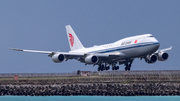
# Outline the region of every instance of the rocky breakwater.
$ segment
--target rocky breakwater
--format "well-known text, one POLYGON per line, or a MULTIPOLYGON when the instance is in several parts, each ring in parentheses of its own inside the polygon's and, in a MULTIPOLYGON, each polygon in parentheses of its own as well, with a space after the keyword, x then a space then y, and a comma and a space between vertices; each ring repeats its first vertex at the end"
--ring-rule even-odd
POLYGON ((180 83, 144 83, 146 84, 140 83, 123 84, 121 83, 88 83, 86 84, 78 83, 76 84, 64 84, 44 85, 0 85, 0 95, 2 96, 7 95, 26 96, 77 96, 81 95, 92 96, 142 96, 146 95, 147 96, 152 96, 156 95, 160 96, 164 96, 171 95, 169 96, 176 95, 180 95, 180 83))

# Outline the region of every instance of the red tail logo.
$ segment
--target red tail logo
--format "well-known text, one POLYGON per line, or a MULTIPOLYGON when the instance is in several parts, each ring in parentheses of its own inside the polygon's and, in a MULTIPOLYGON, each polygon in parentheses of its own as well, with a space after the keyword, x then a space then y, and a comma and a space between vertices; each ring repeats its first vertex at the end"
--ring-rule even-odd
POLYGON ((69 38, 71 39, 69 39, 71 46, 72 48, 74 44, 74 38, 70 32, 69 34, 69 38))

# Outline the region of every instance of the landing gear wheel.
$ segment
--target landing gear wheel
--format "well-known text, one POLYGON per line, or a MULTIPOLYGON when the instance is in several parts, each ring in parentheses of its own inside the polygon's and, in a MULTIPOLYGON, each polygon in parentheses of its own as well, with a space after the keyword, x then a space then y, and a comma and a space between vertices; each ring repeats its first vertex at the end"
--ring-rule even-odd
POLYGON ((125 65, 126 67, 125 66, 125 71, 130 71, 131 67, 131 65, 132 61, 130 64, 126 63, 125 65))
POLYGON ((129 67, 131 67, 131 64, 129 64, 129 67))
POLYGON ((101 66, 101 71, 105 70, 104 69, 104 65, 101 66))
POLYGON ((97 70, 100 71, 100 67, 99 66, 97 70))
POLYGON ((115 66, 115 70, 117 70, 117 66, 115 66))
POLYGON ((128 72, 129 70, 130 72, 131 64, 129 64, 128 68, 128 72))
POLYGON ((109 70, 109 66, 108 67, 107 65, 106 70, 109 70))
POLYGON ((119 68, 119 66, 117 66, 116 69, 117 71, 119 68))
POLYGON ((115 67, 113 65, 112 70, 115 70, 115 67))
POLYGON ((128 69, 127 65, 125 68, 125 71, 129 70, 128 69))
POLYGON ((130 67, 128 67, 127 70, 130 71, 130 67))
POLYGON ((100 64, 97 70, 100 71, 102 71, 102 65, 100 64))

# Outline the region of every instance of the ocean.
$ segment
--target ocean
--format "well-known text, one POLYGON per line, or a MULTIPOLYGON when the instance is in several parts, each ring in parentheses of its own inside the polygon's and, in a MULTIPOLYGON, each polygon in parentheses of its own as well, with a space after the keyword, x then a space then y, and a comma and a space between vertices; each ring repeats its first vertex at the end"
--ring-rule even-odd
POLYGON ((117 96, 0 96, 0 101, 180 101, 180 96, 131 96, 127 97, 117 96))

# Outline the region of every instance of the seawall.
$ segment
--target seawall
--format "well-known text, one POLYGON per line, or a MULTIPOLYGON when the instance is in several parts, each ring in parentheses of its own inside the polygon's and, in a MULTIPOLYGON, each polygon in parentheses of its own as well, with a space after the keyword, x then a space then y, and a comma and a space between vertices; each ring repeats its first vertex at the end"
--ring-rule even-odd
POLYGON ((0 88, 0 95, 2 96, 7 95, 26 96, 76 96, 80 95, 93 96, 156 96, 169 96, 180 95, 180 84, 174 83, 162 83, 164 84, 159 83, 155 83, 139 84, 123 84, 115 83, 117 84, 111 83, 100 83, 96 84, 69 84, 49 85, 1 85, 0 88))

